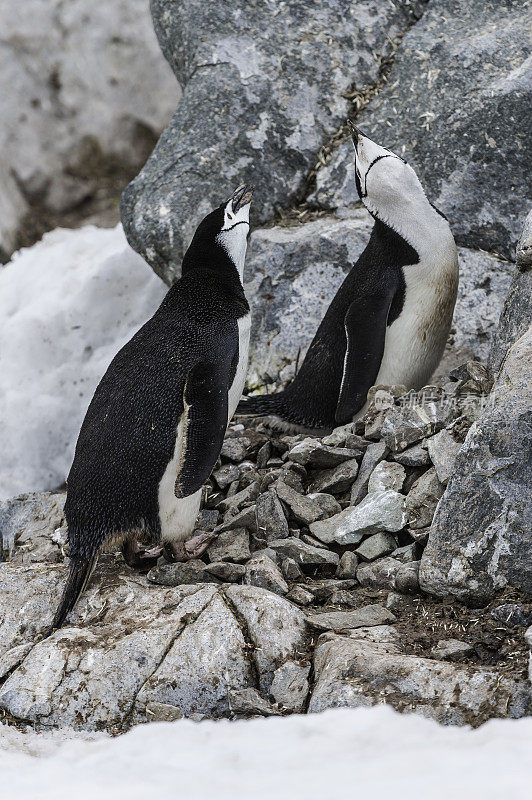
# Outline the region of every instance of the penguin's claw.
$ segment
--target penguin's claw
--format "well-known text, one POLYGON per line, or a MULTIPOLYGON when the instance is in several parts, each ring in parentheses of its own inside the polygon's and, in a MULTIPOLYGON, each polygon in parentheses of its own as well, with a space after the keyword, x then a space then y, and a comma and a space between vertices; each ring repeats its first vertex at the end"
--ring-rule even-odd
POLYGON ((152 567, 156 565, 159 558, 163 553, 163 549, 162 545, 158 545, 151 548, 144 548, 140 547, 137 541, 133 540, 125 543, 122 548, 122 553, 127 564, 134 569, 142 571, 149 571, 152 567))
POLYGON ((201 533, 185 541, 167 542, 164 546, 164 554, 167 560, 173 562, 178 561, 182 562, 198 558, 216 538, 216 534, 210 533, 201 533))

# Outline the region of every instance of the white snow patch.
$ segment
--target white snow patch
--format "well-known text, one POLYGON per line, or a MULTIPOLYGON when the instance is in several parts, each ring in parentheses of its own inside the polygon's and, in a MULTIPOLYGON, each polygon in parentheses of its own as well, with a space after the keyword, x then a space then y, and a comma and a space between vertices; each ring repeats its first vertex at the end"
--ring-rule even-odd
POLYGON ((322 714, 232 722, 227 721, 194 723, 187 720, 138 726, 124 736, 112 739, 60 741, 68 732, 53 734, 19 733, 0 725, 0 797, 21 800, 47 800, 72 796, 79 800, 118 800, 143 800, 147 797, 174 797, 189 800, 233 800, 238 797, 260 800, 309 800, 367 798, 374 800, 409 800, 415 796, 434 800, 495 800, 503 797, 524 800, 530 796, 530 776, 532 769, 532 719, 492 720, 477 730, 441 726, 415 715, 399 715, 388 707, 381 706, 368 709, 336 709, 322 714))
POLYGON ((14 254, 12 261, 0 270, 0 500, 29 491, 55 488, 64 481, 70 467, 81 422, 97 385, 115 354, 153 313, 165 294, 166 287, 147 265, 127 244, 119 224, 115 229, 100 229, 90 226, 77 230, 59 229, 45 235, 40 243, 14 254))

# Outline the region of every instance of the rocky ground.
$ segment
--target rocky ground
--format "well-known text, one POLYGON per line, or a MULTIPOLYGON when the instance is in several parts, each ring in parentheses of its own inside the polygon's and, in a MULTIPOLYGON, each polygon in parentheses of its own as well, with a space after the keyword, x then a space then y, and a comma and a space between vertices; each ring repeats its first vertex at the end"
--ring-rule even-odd
POLYGON ((66 573, 66 533, 62 513, 64 493, 40 493, 4 503, 0 509, 4 562, 0 571, 0 706, 5 721, 40 728, 66 726, 87 730, 123 731, 135 723, 191 717, 195 719, 314 712, 333 707, 385 703, 447 723, 478 725, 490 717, 521 717, 532 712, 525 631, 532 623, 531 598, 515 579, 508 585, 503 560, 490 597, 469 597, 469 605, 456 602, 447 590, 439 599, 431 583, 447 552, 430 545, 438 533, 432 517, 453 473, 459 449, 490 410, 492 376, 479 362, 469 362, 440 383, 415 394, 397 386, 376 388, 364 420, 342 427, 321 438, 276 434, 258 422, 249 427, 237 422, 230 425, 218 464, 208 484, 197 528, 217 534, 204 558, 185 563, 160 563, 144 576, 129 570, 118 553, 103 554, 93 582, 63 629, 45 637, 66 573))

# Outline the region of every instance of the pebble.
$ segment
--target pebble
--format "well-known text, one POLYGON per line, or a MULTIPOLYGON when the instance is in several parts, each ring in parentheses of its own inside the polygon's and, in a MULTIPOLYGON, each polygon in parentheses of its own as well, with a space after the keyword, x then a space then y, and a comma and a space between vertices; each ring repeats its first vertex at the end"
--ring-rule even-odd
POLYGON ((320 471, 316 473, 309 487, 310 492, 322 492, 335 494, 340 493, 350 488, 356 478, 358 470, 358 464, 357 460, 353 458, 332 469, 320 471))
POLYGON ((185 584, 192 584, 204 582, 218 583, 217 578, 210 574, 207 568, 207 564, 200 560, 191 560, 187 562, 179 562, 164 564, 160 566, 153 567, 147 574, 147 579, 151 582, 159 585, 174 586, 185 584))
POLYGON ((419 577, 420 561, 413 561, 401 565, 395 576, 395 587, 398 592, 405 593, 414 593, 418 592, 420 588, 419 581, 419 577))
POLYGON ((296 585, 286 594, 286 599, 296 604, 301 606, 305 606, 311 604, 314 600, 314 595, 312 592, 300 585, 296 585))
POLYGON ((230 710, 234 714, 249 716, 267 716, 278 715, 281 713, 261 696, 257 689, 249 687, 244 689, 229 689, 228 694, 228 698, 230 710))
POLYGON ((266 539, 266 541, 289 537, 289 532, 288 523, 281 503, 278 496, 275 491, 269 490, 257 498, 255 509, 256 517, 257 536, 266 539))
POLYGON ((495 607, 491 612, 492 618, 509 627, 518 626, 527 627, 532 625, 532 613, 527 613, 522 605, 508 603, 495 607))
POLYGON ((425 399, 423 399, 423 389, 417 395, 422 402, 407 404, 389 409, 386 415, 381 432, 382 439, 393 452, 401 451, 444 428, 453 419, 453 410, 451 405, 438 402, 440 395, 433 387, 425 387, 425 399), (436 398, 427 400, 427 395, 436 398))
POLYGON ((462 444, 456 441, 448 431, 444 429, 427 440, 428 453, 433 464, 439 481, 443 484, 446 485, 453 470, 457 456, 462 444))
POLYGON ((287 661, 282 666, 275 670, 270 690, 270 697, 277 705, 285 710, 292 712, 299 713, 303 711, 309 689, 309 683, 308 679, 310 671, 310 666, 301 666, 298 662, 292 661, 287 661))
POLYGON ((396 549, 397 543, 393 535, 387 532, 379 532, 364 540, 362 544, 355 551, 360 558, 365 561, 373 561, 381 557, 388 555, 396 549))
POLYGON ((368 482, 370 476, 377 465, 385 457, 388 452, 387 446, 382 442, 376 442, 369 445, 364 454, 357 477, 352 487, 350 501, 351 505, 355 506, 364 498, 367 493, 368 482))
MULTIPOLYGON (((339 514, 326 520, 320 521, 309 526, 312 534, 326 543, 335 542, 343 545, 359 543, 363 536, 374 534, 384 531, 396 532, 402 529, 407 521, 404 496, 393 490, 387 490, 383 492, 375 492, 367 495, 365 499, 355 507, 350 506, 339 514)), ((396 545, 394 540, 393 550, 396 545)))
POLYGON ((361 454, 359 450, 352 450, 342 447, 333 447, 325 445, 317 439, 313 438, 307 438, 295 445, 288 453, 288 457, 291 461, 312 469, 327 469, 335 467, 350 459, 354 459, 361 454))
POLYGON ((330 565, 337 566, 339 562, 339 555, 324 548, 314 547, 294 537, 271 541, 268 546, 282 556, 293 558, 299 565, 310 566, 330 565))
POLYGON ((254 586, 265 589, 279 595, 284 595, 288 592, 289 588, 281 572, 273 560, 266 555, 262 554, 254 557, 249 560, 245 566, 245 583, 254 586))
POLYGON ((401 562, 390 557, 386 557, 368 564, 363 564, 359 566, 356 572, 356 577, 361 586, 378 590, 383 589, 391 589, 395 588, 395 577, 397 573, 403 566, 401 562))
POLYGON ((451 661, 458 660, 473 653, 474 649, 472 646, 465 642, 453 639, 449 639, 447 640, 440 640, 437 644, 431 651, 431 656, 436 659, 441 660, 449 660, 451 661))
POLYGON ((431 468, 417 479, 408 493, 406 500, 406 507, 409 527, 414 530, 424 528, 431 525, 437 503, 443 494, 445 487, 438 479, 435 468, 431 468))
POLYGON ((396 621, 394 614, 379 604, 370 604, 352 611, 346 611, 324 612, 310 615, 306 618, 311 626, 324 630, 340 631, 369 626, 385 625, 396 621))
POLYGON ((351 551, 345 551, 340 558, 340 560, 335 574, 338 579, 350 579, 355 578, 358 561, 357 555, 351 551))
POLYGON ((320 519, 324 516, 324 511, 318 503, 299 493, 282 481, 279 481, 276 486, 277 496, 287 504, 295 519, 299 522, 308 525, 313 522, 320 519))
POLYGON ((393 457, 396 462, 404 466, 412 467, 427 466, 431 463, 430 457, 425 443, 423 442, 406 449, 400 453, 395 453, 393 457))
POLYGON ((322 509, 324 513, 324 518, 327 518, 341 512, 342 508, 333 495, 327 493, 315 492, 307 494, 307 497, 317 503, 322 509))
POLYGON ((282 560, 281 569, 284 576, 286 580, 290 581, 294 581, 299 580, 303 578, 303 574, 299 566, 296 561, 292 558, 286 558, 282 560))
POLYGON ((207 565, 207 571, 219 579, 224 582, 231 583, 240 582, 246 573, 246 569, 244 565, 239 563, 232 563, 228 561, 223 562, 215 562, 207 565))
POLYGON ((367 489, 369 493, 386 491, 390 489, 395 491, 400 492, 403 486, 406 476, 406 472, 403 466, 398 463, 383 461, 376 465, 370 476, 367 489))
POLYGON ((171 722, 183 719, 184 715, 181 709, 178 708, 169 704, 152 701, 146 704, 146 718, 148 722, 171 722))
POLYGON ((245 528, 238 528, 233 530, 221 532, 207 550, 208 555, 211 562, 229 561, 237 563, 246 562, 251 556, 249 541, 249 534, 245 528))

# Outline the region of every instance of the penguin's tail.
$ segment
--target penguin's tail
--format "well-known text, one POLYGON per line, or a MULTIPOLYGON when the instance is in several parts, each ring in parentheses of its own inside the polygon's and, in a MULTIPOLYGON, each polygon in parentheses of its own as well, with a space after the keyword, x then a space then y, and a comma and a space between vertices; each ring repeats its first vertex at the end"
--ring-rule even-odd
POLYGON ((283 397, 283 392, 266 395, 259 395, 242 397, 237 407, 236 414, 240 416, 252 416, 283 415, 284 408, 283 397))
POLYGON ((53 630, 62 626, 68 614, 74 607, 80 596, 85 589, 92 575, 98 559, 98 552, 96 552, 87 559, 71 559, 70 571, 67 580, 60 603, 53 620, 51 630, 53 630))

